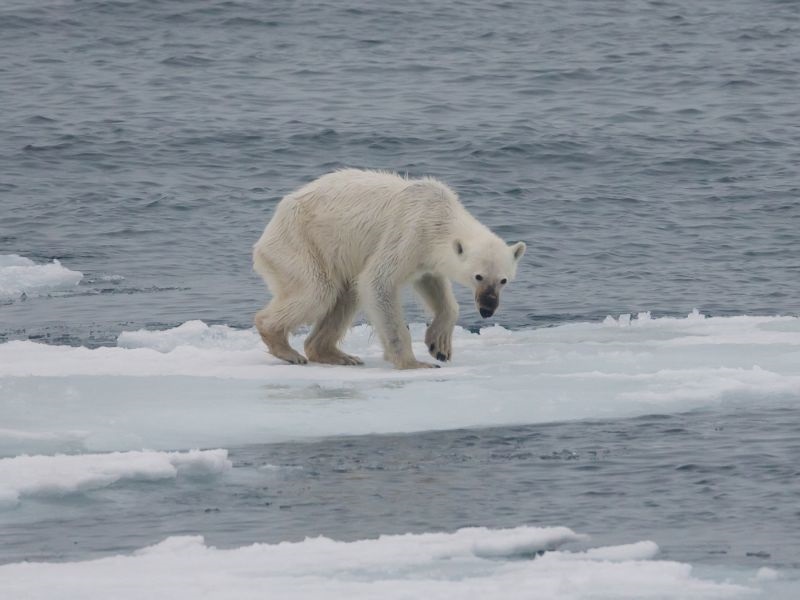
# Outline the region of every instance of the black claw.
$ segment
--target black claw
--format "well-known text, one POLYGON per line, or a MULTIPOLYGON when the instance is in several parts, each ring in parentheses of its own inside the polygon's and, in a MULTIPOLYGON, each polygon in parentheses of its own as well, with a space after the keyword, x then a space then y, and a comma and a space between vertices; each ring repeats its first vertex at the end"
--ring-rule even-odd
POLYGON ((446 361, 446 357, 443 353, 439 352, 438 352, 436 356, 437 360, 444 361, 446 361))
POLYGON ((432 352, 434 350, 435 344, 433 343, 431 343, 429 347, 429 350, 432 352))

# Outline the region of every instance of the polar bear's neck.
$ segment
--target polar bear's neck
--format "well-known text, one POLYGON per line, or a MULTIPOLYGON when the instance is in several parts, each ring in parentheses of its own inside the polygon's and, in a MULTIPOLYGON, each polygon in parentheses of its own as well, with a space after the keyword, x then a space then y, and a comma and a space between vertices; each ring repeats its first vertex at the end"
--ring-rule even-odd
POLYGON ((487 236, 496 237, 494 233, 470 214, 467 210, 462 207, 461 213, 453 220, 450 233, 453 238, 462 238, 468 240, 484 240, 487 236))
POLYGON ((449 234, 450 242, 457 240, 467 243, 473 242, 480 244, 484 243, 490 240, 495 241, 500 241, 498 237, 487 227, 479 221, 470 213, 459 202, 456 206, 450 223, 449 234))
POLYGON ((470 256, 493 256, 505 251, 506 244, 488 228, 471 215, 460 203, 456 202, 451 206, 452 214, 438 241, 437 248, 431 252, 429 257, 432 261, 431 269, 457 281, 468 286, 472 276, 472 268, 465 263, 465 259, 470 256), (457 253, 459 245, 462 250, 462 254, 457 253))

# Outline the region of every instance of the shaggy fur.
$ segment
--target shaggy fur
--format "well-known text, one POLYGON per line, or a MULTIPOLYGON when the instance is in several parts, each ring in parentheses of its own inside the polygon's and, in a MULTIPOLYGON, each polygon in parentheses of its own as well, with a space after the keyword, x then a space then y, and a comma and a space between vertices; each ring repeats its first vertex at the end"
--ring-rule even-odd
POLYGON ((390 173, 349 169, 327 174, 283 198, 253 250, 254 269, 262 276, 274 296, 270 303, 255 315, 255 325, 272 354, 291 363, 305 363, 307 359, 290 347, 287 335, 303 323, 314 326, 304 345, 308 361, 338 364, 362 364, 359 358, 341 352, 338 347, 359 306, 364 308, 383 345, 385 358, 401 369, 436 366, 416 360, 412 352, 411 337, 405 323, 400 296, 401 287, 410 282, 434 315, 424 339, 432 357, 448 361, 452 355, 451 340, 459 310, 449 280, 457 281, 473 290, 480 313, 486 317, 495 311, 503 284, 514 277, 518 260, 526 250, 523 242, 508 246, 467 212, 453 191, 435 179, 406 179, 390 173))

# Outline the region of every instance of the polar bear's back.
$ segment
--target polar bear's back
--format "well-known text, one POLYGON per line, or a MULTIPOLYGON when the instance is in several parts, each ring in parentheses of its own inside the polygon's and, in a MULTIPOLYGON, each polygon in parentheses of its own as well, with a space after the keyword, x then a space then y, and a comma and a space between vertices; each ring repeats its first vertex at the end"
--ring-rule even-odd
POLYGON ((316 242, 321 247, 341 247, 340 243, 330 243, 337 239, 346 238, 374 249, 386 235, 403 229, 407 234, 417 232, 423 234, 428 225, 452 222, 454 213, 463 210, 455 194, 447 186, 433 179, 407 179, 392 173, 348 169, 327 174, 284 197, 279 204, 272 220, 265 231, 264 236, 283 235, 292 230, 304 238, 316 242))
POLYGON ((380 171, 353 169, 342 169, 322 176, 289 195, 299 197, 312 196, 318 199, 336 202, 344 201, 350 204, 366 201, 377 196, 385 198, 395 196, 404 190, 411 183, 418 181, 405 178, 395 173, 380 171))
POLYGON ((367 218, 374 224, 385 218, 394 219, 423 210, 429 215, 443 208, 450 210, 459 203, 455 193, 442 183, 432 179, 408 179, 394 173, 353 169, 346 169, 327 174, 288 195, 281 203, 300 205, 305 210, 326 220, 331 219, 329 212, 335 212, 344 221, 351 223, 352 219, 367 218))

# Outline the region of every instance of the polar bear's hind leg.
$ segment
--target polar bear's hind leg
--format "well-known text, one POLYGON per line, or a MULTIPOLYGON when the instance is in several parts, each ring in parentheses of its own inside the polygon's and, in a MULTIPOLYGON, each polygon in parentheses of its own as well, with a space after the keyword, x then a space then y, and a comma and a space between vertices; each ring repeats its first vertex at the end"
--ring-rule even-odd
POLYGON ((360 358, 342 352, 337 346, 344 336, 355 315, 358 304, 356 291, 353 286, 346 286, 339 294, 335 302, 327 314, 317 321, 311 333, 305 341, 305 349, 309 360, 314 362, 345 365, 359 365, 363 364, 360 358))
POLYGON ((267 346, 271 354, 292 364, 307 364, 307 359, 291 347, 288 341, 288 335, 301 325, 315 323, 325 314, 329 311, 334 302, 336 296, 327 287, 321 286, 313 289, 301 288, 290 288, 291 291, 275 296, 265 308, 256 313, 255 320, 256 327, 262 339, 267 346))

